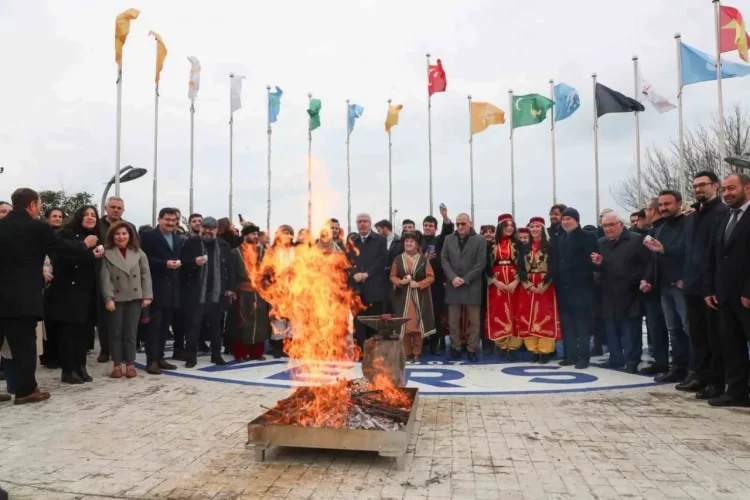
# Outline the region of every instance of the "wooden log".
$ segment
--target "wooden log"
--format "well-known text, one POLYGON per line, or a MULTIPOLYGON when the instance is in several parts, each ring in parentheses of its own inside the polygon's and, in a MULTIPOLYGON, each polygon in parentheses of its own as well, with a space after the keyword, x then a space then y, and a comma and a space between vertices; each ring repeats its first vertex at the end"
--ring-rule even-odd
POLYGON ((383 374, 390 379, 396 387, 404 387, 406 382, 405 371, 405 356, 403 350, 403 346, 400 340, 383 340, 376 337, 365 341, 362 367, 364 375, 370 382, 373 382, 376 375, 383 374))

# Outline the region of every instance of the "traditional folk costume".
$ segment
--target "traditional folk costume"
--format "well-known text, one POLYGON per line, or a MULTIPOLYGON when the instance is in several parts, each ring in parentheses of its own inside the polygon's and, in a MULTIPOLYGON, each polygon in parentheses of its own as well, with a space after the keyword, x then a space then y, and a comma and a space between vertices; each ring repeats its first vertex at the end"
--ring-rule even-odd
POLYGON ((511 360, 515 359, 515 353, 520 347, 522 342, 518 335, 516 312, 519 286, 513 292, 501 291, 493 284, 498 281, 504 284, 508 285, 517 280, 522 283, 526 278, 522 259, 523 253, 521 244, 517 242, 515 235, 511 236, 504 235, 504 227, 506 223, 514 224, 512 216, 508 213, 498 216, 498 225, 494 244, 488 246, 489 251, 486 274, 488 279, 487 302, 487 315, 486 326, 488 339, 496 343, 498 347, 500 356, 508 356, 511 360))
MULTIPOLYGON (((555 352, 556 341, 560 338, 560 330, 555 290, 553 284, 553 271, 554 261, 552 244, 543 237, 539 240, 532 240, 530 244, 524 248, 523 263, 526 273, 526 279, 521 283, 522 287, 518 290, 517 313, 517 327, 519 337, 523 339, 526 347, 532 355, 532 361, 538 361, 543 364, 549 361, 551 354, 555 352), (529 291, 533 287, 543 290, 541 294, 529 291)), ((530 224, 537 223, 544 225, 544 219, 540 217, 535 217, 530 220, 530 224)))
POLYGON ((409 318, 408 322, 401 327, 401 334, 406 358, 418 362, 422 351, 423 339, 436 332, 434 312, 430 287, 435 279, 433 270, 428 260, 420 251, 419 236, 414 233, 404 233, 402 239, 412 239, 417 242, 414 254, 403 252, 394 260, 391 268, 390 279, 395 287, 393 294, 393 312, 395 316, 409 318), (418 288, 412 288, 409 284, 403 285, 401 280, 410 275, 412 281, 418 284, 418 288))

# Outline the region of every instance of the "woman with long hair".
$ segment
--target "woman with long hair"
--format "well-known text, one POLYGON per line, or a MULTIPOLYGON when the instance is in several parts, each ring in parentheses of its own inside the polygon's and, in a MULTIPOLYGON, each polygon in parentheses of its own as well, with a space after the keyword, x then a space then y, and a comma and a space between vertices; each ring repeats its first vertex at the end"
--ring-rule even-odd
MULTIPOLYGON (((93 380, 86 370, 86 360, 89 343, 94 335, 94 328, 97 323, 99 283, 98 279, 102 256, 104 251, 102 246, 98 246, 92 252, 81 255, 67 253, 50 256, 54 271, 54 276, 45 294, 45 319, 52 323, 58 337, 59 347, 59 360, 62 371, 61 382, 71 384, 82 384, 93 380)), ((92 205, 84 205, 78 209, 60 231, 59 237, 81 241, 90 236, 96 236, 101 243, 103 237, 97 209, 92 205)))
POLYGON ((488 280, 487 319, 486 325, 488 339, 496 343, 500 357, 513 361, 517 359, 516 352, 520 347, 522 342, 518 336, 516 316, 517 300, 517 290, 519 283, 525 279, 525 270, 521 264, 522 251, 522 244, 518 241, 515 221, 510 214, 503 214, 498 217, 498 225, 496 230, 494 243, 488 246, 487 268, 486 272, 488 280))
POLYGON ((554 253, 555 249, 548 239, 544 217, 533 217, 529 223, 531 242, 523 249, 523 264, 527 276, 518 291, 517 325, 519 337, 523 339, 526 347, 532 356, 531 361, 546 364, 555 352, 556 342, 560 337, 560 331, 555 290, 553 284, 555 260, 554 253))
POLYGON ((130 378, 137 376, 134 364, 136 352, 137 332, 142 310, 150 305, 153 298, 152 284, 147 256, 139 247, 139 241, 132 227, 128 224, 121 221, 112 225, 107 235, 103 261, 101 268, 101 291, 105 306, 108 326, 111 358, 114 363, 111 378, 123 378, 122 363, 126 363, 125 377, 130 378))

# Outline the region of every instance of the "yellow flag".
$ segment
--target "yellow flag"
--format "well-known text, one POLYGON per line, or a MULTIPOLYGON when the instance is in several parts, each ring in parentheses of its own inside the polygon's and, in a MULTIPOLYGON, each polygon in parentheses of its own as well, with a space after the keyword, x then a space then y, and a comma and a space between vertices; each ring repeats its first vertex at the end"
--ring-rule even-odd
POLYGON ((129 32, 130 26, 130 21, 138 18, 140 11, 136 9, 132 8, 123 12, 116 17, 115 36, 115 42, 116 62, 119 67, 122 63, 122 50, 129 32))
POLYGON ((153 31, 149 31, 149 35, 153 35, 157 42, 156 70, 155 77, 155 83, 159 83, 160 78, 160 74, 163 67, 164 61, 167 55, 167 50, 160 35, 153 31))
POLYGON ((501 124, 505 123, 504 111, 491 104, 486 102, 471 102, 471 133, 472 135, 483 131, 491 125, 501 124))
POLYGON ((389 106, 385 123, 385 128, 386 132, 390 132, 392 127, 398 124, 400 110, 404 107, 402 105, 398 105, 394 106, 390 104, 389 106))

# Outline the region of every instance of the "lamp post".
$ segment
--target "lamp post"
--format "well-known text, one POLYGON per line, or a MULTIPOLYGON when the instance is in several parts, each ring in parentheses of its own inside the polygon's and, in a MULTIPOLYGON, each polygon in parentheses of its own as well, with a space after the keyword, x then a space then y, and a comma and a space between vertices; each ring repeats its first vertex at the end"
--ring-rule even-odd
POLYGON ((750 151, 738 156, 728 157, 724 159, 725 162, 733 166, 738 168, 750 170, 750 151))
MULTIPOLYGON (((137 179, 143 176, 147 173, 147 169, 136 167, 129 165, 121 169, 119 182, 123 183, 137 179)), ((116 183, 116 177, 114 174, 107 183, 102 197, 101 206, 101 214, 104 215, 105 211, 105 205, 110 188, 116 183)))

